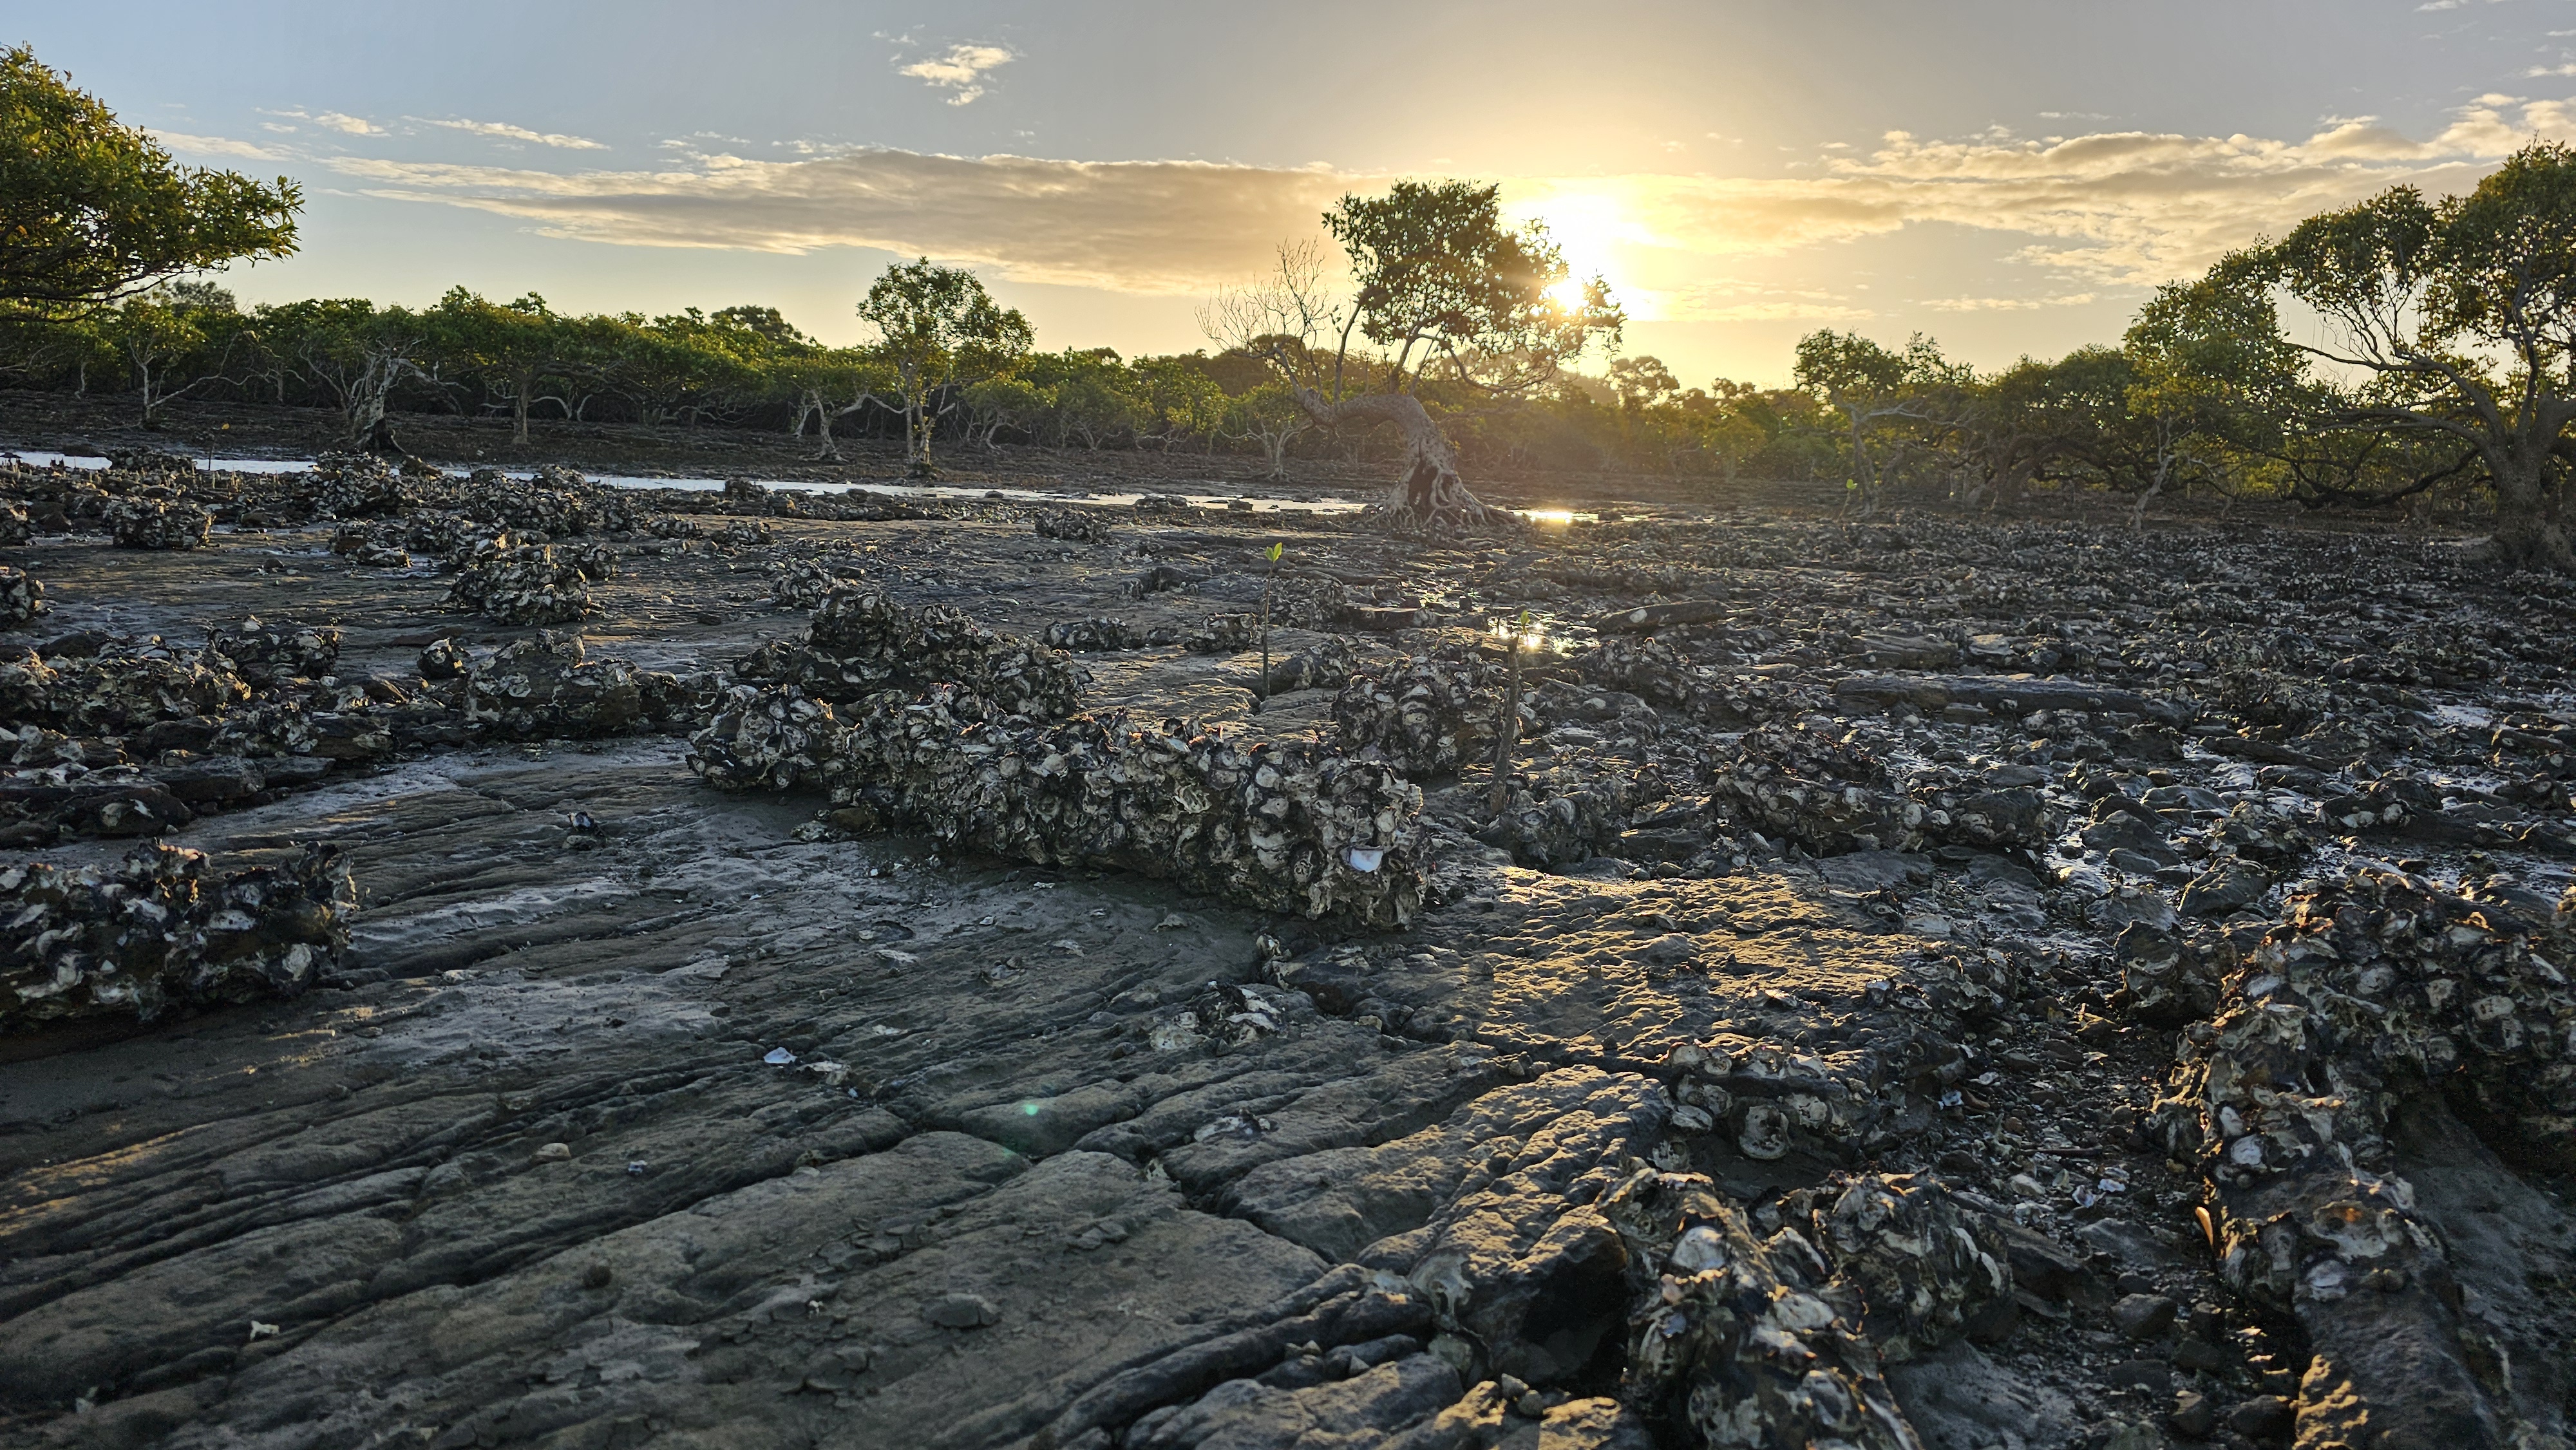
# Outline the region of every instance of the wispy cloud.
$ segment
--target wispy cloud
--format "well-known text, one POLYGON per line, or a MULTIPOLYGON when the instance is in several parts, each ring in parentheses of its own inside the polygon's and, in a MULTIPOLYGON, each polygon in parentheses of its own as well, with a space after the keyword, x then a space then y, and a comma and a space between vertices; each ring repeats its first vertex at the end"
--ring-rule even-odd
POLYGON ((303 158, 255 143, 226 138, 202 136, 156 128, 152 132, 155 139, 171 150, 185 154, 283 163, 303 158))
POLYGON ((2366 121, 2345 122, 2300 141, 2133 132, 2101 133, 2055 141, 1929 140, 1894 131, 1869 155, 1832 157, 1816 175, 1782 179, 1637 176, 1524 183, 1527 187, 1611 201, 1668 249, 1713 254, 1774 253, 1932 224, 2030 237, 2017 258, 2104 282, 2134 285, 2171 279, 2303 217, 2403 183, 2440 193, 2466 189, 2498 159, 2534 137, 2576 137, 2576 104, 2490 95, 2461 108, 2439 134, 2424 142, 2366 121))
POLYGON ((951 47, 944 56, 920 61, 899 67, 898 74, 922 80, 935 88, 950 90, 948 105, 967 106, 986 93, 985 76, 1016 58, 1013 52, 1001 46, 985 44, 959 44, 951 47))
POLYGON ((463 119, 436 119, 414 117, 410 119, 429 125, 486 137, 573 150, 608 150, 604 143, 582 137, 557 133, 543 133, 513 124, 463 119))
MULTIPOLYGON (((2576 138, 2576 103, 2489 95, 2460 108, 2438 133, 2420 141, 2368 118, 2337 119, 2302 141, 2115 131, 2046 142, 1989 135, 1946 141, 1889 132, 1873 151, 1836 153, 1811 172, 1769 178, 1664 174, 1500 178, 1514 214, 1559 218, 1568 231, 1639 262, 1635 275, 1689 281, 1718 258, 1770 255, 1934 225, 2008 238, 2008 255, 2067 280, 2034 286, 2031 299, 1949 299, 1920 306, 1963 311, 1993 306, 2074 305, 2094 288, 2151 284, 2200 269, 2227 250, 2398 183, 2456 193, 2532 137, 2576 138)), ((1382 187, 1389 178, 1344 171, 1163 161, 1085 162, 998 155, 973 158, 869 147, 763 159, 692 147, 649 169, 556 171, 317 154, 307 160, 366 183, 373 195, 524 217, 545 234, 623 245, 794 252, 855 245, 992 266, 1012 278, 1155 295, 1197 293, 1262 272, 1277 241, 1316 236, 1318 213, 1344 192, 1382 187)), ((1751 294, 1685 287, 1640 295, 1664 316, 1724 320, 1796 317, 1843 320, 1869 315, 1843 296, 1751 294)), ((282 159, 249 143, 168 135, 171 145, 213 154, 282 159)))
POLYGON ((1872 319, 1878 313, 1839 293, 1766 284, 1730 277, 1718 277, 1665 289, 1625 288, 1618 295, 1632 319, 1640 321, 1739 322, 1787 321, 1854 322, 1872 319))
POLYGON ((2012 311, 2036 310, 2049 307, 2083 305, 2097 301, 2097 294, 2089 291, 2045 297, 1962 297, 1919 300, 1913 304, 1930 310, 1950 312, 2012 311))
MULTIPOLYGON (((384 129, 363 118, 335 111, 312 113, 300 108, 281 110, 262 110, 262 114, 307 122, 317 127, 352 135, 384 135, 384 129)), ((266 126, 270 130, 292 131, 297 128, 289 126, 266 126)))
POLYGON ((697 154, 678 169, 573 173, 337 156, 322 164, 370 183, 374 195, 474 208, 530 219, 546 234, 619 244, 799 253, 831 246, 863 246, 997 266, 1019 279, 1151 294, 1198 293, 1259 271, 1280 238, 1315 233, 1320 212, 1355 182, 1347 174, 1168 161, 1089 163, 1002 156, 966 158, 866 148, 812 159, 766 160, 697 154))

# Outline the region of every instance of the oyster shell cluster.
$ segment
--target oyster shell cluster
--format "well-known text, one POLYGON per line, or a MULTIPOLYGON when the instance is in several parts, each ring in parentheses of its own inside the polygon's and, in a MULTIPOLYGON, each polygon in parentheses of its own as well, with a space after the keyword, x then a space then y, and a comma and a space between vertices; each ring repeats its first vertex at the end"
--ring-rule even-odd
POLYGON ((2504 1438, 2546 1431, 2528 1420, 2491 1329, 2460 1309, 2461 1292, 2443 1233, 2417 1211, 2417 1189, 2397 1168, 2392 1146, 2400 1115, 2431 1103, 2456 1112, 2500 1154, 2558 1174, 2576 1169, 2576 988, 2557 963, 2576 959, 2576 893, 2554 905, 2517 891, 2451 891, 2405 872, 2369 868, 2293 897, 2278 921, 2228 974, 2214 1018, 2191 1027, 2156 1121, 2170 1151, 2196 1168, 2209 1186, 2205 1225, 2222 1279, 2254 1303, 2297 1320, 2317 1353, 2301 1414, 2319 1436, 2359 1429, 2363 1418, 2399 1435, 2430 1433, 2454 1414, 2490 1422, 2504 1438))
POLYGON ((204 547, 210 535, 214 517, 204 508, 185 499, 139 495, 116 497, 107 502, 102 515, 106 530, 118 547, 161 550, 191 550, 204 547))
POLYGON ((1775 840, 1791 841, 1821 856, 1860 850, 1919 850, 1930 844, 1950 843, 1989 848, 2029 848, 2053 838, 2053 814, 2039 786, 2047 776, 2028 767, 2001 767, 1981 781, 1936 767, 1907 772, 1903 779, 1851 732, 1832 727, 1765 725, 1745 732, 1732 753, 1711 764, 1711 799, 1733 818, 1775 840))
POLYGON ((346 452, 324 452, 303 478, 298 498, 317 517, 352 519, 397 515, 418 504, 419 496, 399 470, 378 455, 346 452))
POLYGON ((671 673, 639 669, 617 658, 589 659, 579 632, 548 629, 535 638, 515 641, 464 666, 461 707, 465 725, 480 733, 501 739, 579 739, 622 734, 696 718, 693 688, 671 673))
POLYGON ((408 568, 413 560, 405 548, 380 536, 388 531, 345 525, 335 530, 331 546, 333 553, 361 566, 380 568, 408 568))
POLYGON ((1180 643, 1181 632, 1167 625, 1148 630, 1139 629, 1128 621, 1109 617, 1094 617, 1086 619, 1051 623, 1042 632, 1041 641, 1047 648, 1074 653, 1099 653, 1167 647, 1180 643))
POLYGON ((345 947, 356 893, 337 850, 315 846, 295 863, 214 873, 202 852, 149 844, 110 867, 68 867, 37 863, 0 867, 0 1034, 62 1019, 126 1016, 149 1022, 175 1007, 297 995, 332 968, 345 947))
POLYGON ((736 678, 760 685, 791 685, 825 701, 846 704, 880 691, 955 683, 991 709, 1006 714, 1058 719, 1079 709, 1080 672, 1070 661, 1049 648, 987 632, 963 613, 940 605, 907 607, 871 585, 842 583, 831 589, 819 604, 804 638, 765 645, 739 664, 736 678))
POLYGON ((211 632, 206 655, 210 662, 227 665, 254 690, 268 689, 293 679, 318 679, 333 674, 339 656, 341 631, 335 627, 288 622, 272 625, 251 616, 232 626, 219 626, 211 632))
POLYGON ((1452 773, 1464 762, 1490 760, 1500 715, 1501 670, 1468 649, 1452 646, 1421 658, 1399 657, 1386 666, 1353 675, 1333 702, 1332 714, 1342 748, 1352 754, 1380 756, 1408 776, 1452 773))
POLYGON ((484 614, 502 623, 550 625, 578 622, 591 608, 589 561, 560 546, 517 544, 505 533, 481 540, 466 555, 449 589, 450 608, 484 614))
POLYGON ((2012 1303, 2010 1258, 1993 1223, 1928 1178, 1871 1174, 1844 1177, 1788 1196, 1778 1207, 1782 1226, 1767 1234, 1702 1176, 1646 1170, 1630 1176, 1602 1199, 1600 1212, 1618 1231, 1638 1293, 1629 1320, 1624 1399, 1690 1428, 1699 1444, 1719 1450, 1830 1444, 1912 1450, 1920 1444, 1881 1372, 1882 1363, 1907 1361, 1962 1335, 1971 1319, 2012 1303))
POLYGON ((0 628, 14 627, 28 622, 47 609, 42 584, 24 570, 12 566, 0 565, 0 628))
POLYGON ((1038 510, 1033 516, 1033 532, 1040 537, 1075 543, 1098 545, 1110 543, 1112 535, 1107 515, 1090 509, 1067 508, 1038 510))
POLYGON ((1236 654, 1255 648, 1258 644, 1259 616, 1252 611, 1226 611, 1208 615, 1199 628, 1188 633, 1183 640, 1184 647, 1195 653, 1214 654, 1236 654))
POLYGON ((1337 635, 1325 635, 1311 644, 1273 662, 1263 688, 1265 694, 1278 694, 1302 690, 1341 689, 1361 667, 1359 657, 1346 640, 1337 635))
POLYGON ((803 642, 766 646, 736 671, 741 678, 691 740, 690 766, 721 789, 823 786, 848 820, 920 829, 956 846, 1047 865, 1117 866, 1267 909, 1388 926, 1408 921, 1421 900, 1422 874, 1410 840, 1420 793, 1382 763, 1355 761, 1310 744, 1241 744, 1178 722, 1077 716, 1079 675, 1056 653, 986 632, 955 610, 903 606, 874 588, 842 587, 824 599, 803 642))

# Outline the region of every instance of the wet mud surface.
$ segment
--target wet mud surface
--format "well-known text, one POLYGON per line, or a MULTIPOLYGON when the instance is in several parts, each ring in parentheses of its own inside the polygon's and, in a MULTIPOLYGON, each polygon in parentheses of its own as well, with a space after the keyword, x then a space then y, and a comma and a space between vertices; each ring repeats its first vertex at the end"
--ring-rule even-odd
POLYGON ((2576 857, 2568 583, 2495 574, 2458 543, 2334 533, 1668 512, 1510 537, 1403 541, 1349 519, 985 503, 907 508, 515 483, 408 482, 353 463, 277 480, 59 471, 1 475, 0 555, 45 607, 0 628, 0 911, 0 1443, 36 1446, 2009 1446, 2565 1444, 2576 1354, 2576 934, 2562 905, 2576 857), (1516 652, 1493 629, 1526 608, 1547 640, 1516 652))

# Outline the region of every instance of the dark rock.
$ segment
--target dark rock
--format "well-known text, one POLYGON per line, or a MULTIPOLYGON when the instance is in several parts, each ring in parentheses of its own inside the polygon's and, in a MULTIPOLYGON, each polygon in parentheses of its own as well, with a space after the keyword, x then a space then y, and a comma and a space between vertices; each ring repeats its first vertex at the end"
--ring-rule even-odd
POLYGON ((2222 917, 2255 905, 2269 888, 2271 882, 2263 873, 2245 865, 2233 862, 2210 868, 2193 879, 2182 893, 2177 909, 2186 916, 2222 917))
POLYGON ((969 1293, 947 1293, 932 1299, 924 1304, 921 1312, 924 1320, 941 1328, 960 1330, 988 1327, 1001 1322, 1000 1310, 992 1301, 980 1295, 969 1293))
POLYGON ((165 760, 151 769, 152 777, 176 798, 191 805, 222 804, 252 797, 266 788, 266 776, 259 764, 239 756, 184 757, 176 762, 165 760))
POLYGON ((2218 1416, 2216 1402, 2197 1390, 2185 1389, 2177 1391, 2169 1419, 2175 1430, 2186 1437, 2194 1440, 2207 1439, 2216 1426, 2218 1416))
POLYGON ((2114 1364, 2105 1374, 2105 1380, 2115 1388, 2130 1388, 2142 1391, 2150 1397, 2160 1399, 2172 1393, 2172 1371, 2168 1364, 2159 1360, 2137 1359, 2114 1364))
POLYGON ((2133 1339, 2151 1339, 2160 1337, 2173 1327, 2180 1306, 2172 1298, 2156 1293, 2129 1293, 2112 1307, 2112 1318, 2122 1333, 2133 1339))
POLYGON ((2290 1403, 2278 1395, 2258 1395, 2238 1403, 2226 1410, 2225 1419, 2229 1429, 2258 1443, 2266 1443, 2287 1439, 2294 1415, 2290 1403))

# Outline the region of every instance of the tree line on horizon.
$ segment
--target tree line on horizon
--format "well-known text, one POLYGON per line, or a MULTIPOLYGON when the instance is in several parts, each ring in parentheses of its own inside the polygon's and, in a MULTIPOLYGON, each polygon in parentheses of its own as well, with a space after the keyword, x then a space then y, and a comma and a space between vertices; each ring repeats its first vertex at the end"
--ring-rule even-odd
POLYGON ((1951 360, 1926 336, 1896 347, 1852 332, 1814 331, 1796 344, 1793 387, 1683 386, 1657 358, 1618 355, 1625 317, 1601 278, 1575 279, 1541 223, 1505 224, 1493 184, 1402 181, 1380 197, 1347 196, 1321 220, 1348 260, 1341 280, 1313 247, 1282 247, 1275 277, 1213 298, 1200 319, 1216 350, 1125 359, 1105 348, 1040 351, 1026 318, 995 303, 972 272, 923 259, 886 268, 855 307, 875 341, 832 348, 760 305, 666 314, 558 314, 535 293, 501 304, 456 287, 428 309, 324 298, 243 309, 205 274, 231 261, 293 254, 298 189, 182 165, 21 46, 0 54, 0 375, 24 386, 85 390, 113 379, 150 425, 177 399, 210 396, 337 409, 352 444, 390 446, 389 416, 403 410, 508 417, 515 444, 541 419, 781 427, 836 458, 835 426, 901 432, 915 472, 931 469, 933 441, 1258 451, 1276 477, 1293 449, 1402 447, 1392 510, 1438 530, 1491 523, 1461 469, 1517 466, 1658 472, 1687 477, 1839 478, 1862 513, 1897 490, 2009 510, 2036 491, 2101 491, 2146 503, 2181 492, 2385 504, 2448 489, 2493 503, 2499 563, 2576 570, 2576 151, 2535 140, 2463 195, 2434 200, 2401 186, 2227 255, 2202 276, 2159 286, 2118 340, 1985 372, 1951 360), (2283 307, 2303 308, 2323 342, 2294 340, 2283 307))
MULTIPOLYGON (((0 377, 21 388, 131 398, 138 424, 160 426, 175 402, 198 399, 326 409, 342 414, 349 442, 362 444, 383 420, 402 413, 445 414, 509 423, 512 443, 531 446, 549 421, 774 428, 816 442, 818 459, 837 459, 839 438, 907 432, 902 350, 882 342, 836 348, 809 337, 772 306, 744 305, 659 315, 558 313, 537 293, 498 303, 457 286, 427 309, 335 298, 243 307, 218 283, 184 278, 90 311, 18 316, 0 333, 0 377)), ((1126 358, 1107 346, 1043 351, 1002 337, 969 349, 931 389, 924 426, 959 444, 1250 453, 1281 477, 1287 458, 1345 447, 1318 434, 1266 357, 1240 346, 1126 358)), ((1710 389, 1681 389, 1657 358, 1614 359, 1605 377, 1566 373, 1555 386, 1495 412, 1469 390, 1427 379, 1418 391, 1472 462, 1489 467, 1565 466, 1728 478, 1747 473, 1808 479, 1834 470, 1841 436, 1817 393, 1717 381, 1710 389)))

